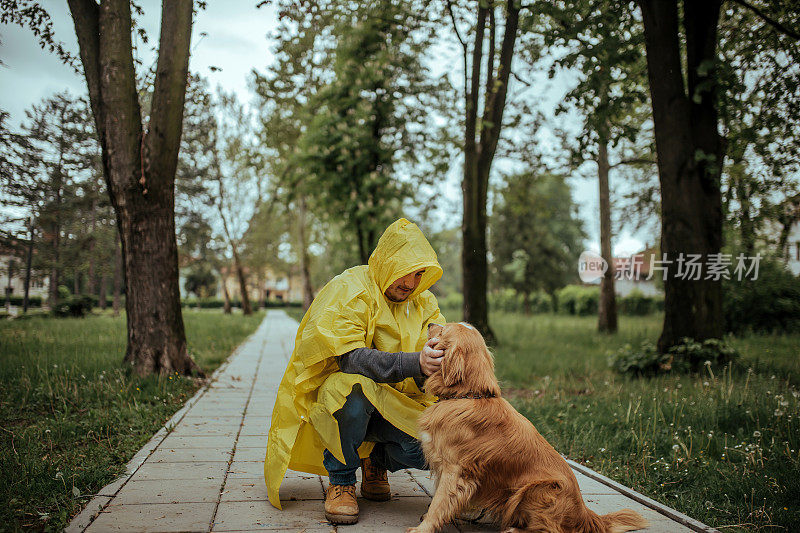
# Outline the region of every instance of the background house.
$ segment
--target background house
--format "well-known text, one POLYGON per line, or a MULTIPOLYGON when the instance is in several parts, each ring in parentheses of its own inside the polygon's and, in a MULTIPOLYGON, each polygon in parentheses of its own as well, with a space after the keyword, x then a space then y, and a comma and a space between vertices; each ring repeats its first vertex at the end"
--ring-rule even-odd
MULTIPOLYGON (((7 292, 12 297, 22 298, 24 294, 25 271, 26 261, 26 242, 18 239, 2 238, 0 242, 0 284, 2 288, 0 302, 4 301, 7 292)), ((43 301, 47 299, 49 288, 49 277, 33 270, 29 287, 29 297, 41 297, 43 301)))
POLYGON ((795 221, 789 229, 786 241, 786 250, 785 259, 789 270, 796 276, 800 276, 800 221, 795 221))
POLYGON ((655 272, 653 278, 648 280, 652 258, 660 259, 660 255, 656 247, 649 247, 629 257, 617 257, 613 259, 616 278, 615 283, 615 293, 623 298, 636 290, 647 296, 655 296, 663 293, 663 285, 659 285, 655 278, 662 275, 660 271, 655 272))

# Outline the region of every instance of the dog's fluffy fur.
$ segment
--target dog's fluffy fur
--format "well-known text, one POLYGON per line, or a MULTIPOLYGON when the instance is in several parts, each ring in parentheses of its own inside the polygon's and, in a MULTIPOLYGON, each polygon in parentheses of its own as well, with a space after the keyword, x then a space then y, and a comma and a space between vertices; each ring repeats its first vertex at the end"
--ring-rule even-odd
POLYGON ((587 532, 622 532, 646 527, 647 523, 637 512, 627 509, 600 516, 585 506, 574 474, 566 462, 538 432, 534 426, 503 399, 494 371, 493 359, 480 333, 473 327, 463 323, 449 323, 444 326, 434 325, 429 328, 429 338, 439 337, 437 348, 445 351, 440 369, 428 378, 425 385, 426 390, 440 397, 440 401, 425 411, 420 419, 420 434, 424 452, 437 481, 437 487, 428 511, 420 525, 407 531, 418 533, 435 533, 470 506, 486 509, 506 531, 587 532), (446 399, 459 396, 473 396, 469 398, 446 399))

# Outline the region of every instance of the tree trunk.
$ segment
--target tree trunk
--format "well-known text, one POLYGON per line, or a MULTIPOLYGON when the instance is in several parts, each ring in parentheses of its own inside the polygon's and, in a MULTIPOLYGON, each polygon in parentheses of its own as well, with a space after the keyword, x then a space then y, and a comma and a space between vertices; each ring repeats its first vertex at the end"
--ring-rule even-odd
POLYGON ((230 300, 230 296, 227 287, 227 277, 221 274, 223 292, 224 304, 223 308, 224 314, 232 314, 232 308, 230 300))
POLYGON ((310 269, 310 259, 308 253, 308 245, 306 237, 306 206, 305 197, 301 196, 299 199, 299 232, 300 248, 301 272, 303 288, 303 309, 307 311, 313 300, 314 296, 313 286, 311 282, 310 269))
POLYGON ((744 162, 737 164, 740 174, 736 182, 736 195, 739 201, 741 210, 740 225, 740 232, 741 244, 744 254, 749 257, 754 255, 755 245, 755 224, 752 217, 752 205, 750 185, 744 169, 744 162))
POLYGON ((101 274, 99 286, 98 305, 101 310, 105 310, 107 307, 106 297, 107 295, 107 275, 105 272, 101 274))
POLYGON ((31 279, 33 247, 34 237, 33 219, 32 216, 29 220, 29 240, 26 257, 26 267, 24 285, 23 308, 23 313, 27 313, 29 306, 29 292, 31 279))
POLYGON ((356 217, 355 221, 356 239, 357 237, 359 252, 359 257, 362 264, 368 264, 369 252, 365 244, 365 240, 364 233, 362 229, 360 221, 356 217))
POLYGON ((58 224, 55 221, 51 226, 51 236, 52 262, 50 267, 49 282, 49 298, 48 303, 51 310, 54 310, 58 304, 59 298, 59 293, 58 288, 60 275, 59 268, 60 229, 58 224))
POLYGON ((188 375, 196 366, 187 353, 180 301, 178 280, 177 249, 174 221, 172 210, 154 206, 150 212, 140 209, 134 213, 125 208, 120 210, 123 223, 123 244, 126 278, 126 309, 129 327, 128 348, 124 361, 132 364, 139 375, 177 372, 188 375), (161 300, 161 305, 155 308, 152 303, 161 300), (163 235, 171 235, 172 239, 164 239, 163 235), (164 298, 164 292, 170 297, 164 298))
MULTIPOLYGON (((60 277, 60 242, 61 220, 61 207, 63 180, 62 165, 65 148, 65 142, 62 137, 59 141, 59 159, 53 176, 54 186, 54 207, 52 216, 51 229, 52 262, 50 271, 49 304, 52 311, 58 306, 59 294, 58 288, 60 277)), ((61 107, 61 123, 65 121, 65 108, 61 107)))
POLYGON ((5 289, 5 308, 7 313, 10 313, 10 299, 12 290, 11 279, 13 275, 13 269, 14 261, 10 260, 7 266, 7 285, 5 289))
MULTIPOLYGON (((240 298, 242 310, 244 315, 251 315, 252 311, 249 300, 249 296, 247 291, 246 280, 238 252, 238 242, 232 237, 223 208, 225 194, 221 176, 220 175, 218 185, 219 201, 217 205, 220 216, 223 223, 223 229, 231 249, 234 261, 234 266, 238 279, 240 290, 240 298)), ((220 168, 215 150, 214 157, 216 162, 217 168, 220 168)))
POLYGON ((601 255, 607 264, 608 268, 601 280, 598 314, 598 332, 616 333, 618 329, 614 279, 615 272, 613 260, 611 240, 612 233, 611 226, 610 192, 609 181, 608 142, 606 138, 601 137, 598 144, 598 168, 599 190, 600 225, 601 255))
POLYGON ((119 316, 121 304, 121 294, 123 282, 123 275, 122 252, 119 236, 117 233, 117 239, 115 245, 114 278, 113 276, 113 301, 112 306, 113 312, 113 316, 119 316))
POLYGON ((232 246, 234 260, 235 268, 239 285, 242 310, 244 315, 252 315, 252 310, 249 297, 244 269, 241 263, 237 248, 233 243, 232 246))
POLYGON ((103 168, 111 203, 115 209, 122 247, 122 258, 125 272, 128 339, 125 360, 139 376, 154 373, 203 373, 187 352, 180 302, 177 251, 174 218, 174 183, 181 133, 188 64, 193 5, 192 0, 163 0, 162 5, 160 40, 148 132, 143 131, 132 55, 130 2, 126 0, 107 0, 98 5, 94 0, 69 0, 94 116, 101 144, 103 168))
POLYGON ((96 241, 94 237, 96 228, 96 217, 97 201, 95 197, 92 202, 91 213, 91 230, 89 250, 88 252, 89 258, 87 286, 87 291, 90 296, 96 296, 95 258, 96 241))
MULTIPOLYGON (((722 154, 715 97, 716 85, 716 34, 720 5, 719 1, 684 2, 684 23, 686 40, 687 93, 681 68, 677 0, 640 0, 644 25, 649 79, 654 120, 662 203, 662 224, 661 249, 669 261, 677 261, 681 254, 701 254, 701 262, 707 261, 709 254, 720 253, 722 241, 722 207, 719 179, 721 172, 722 154)), ((672 262, 665 283, 665 313, 663 330, 658 342, 658 349, 663 353, 686 337, 701 341, 710 338, 718 338, 722 335, 721 290, 720 281, 684 279, 678 276, 677 264, 672 262)))

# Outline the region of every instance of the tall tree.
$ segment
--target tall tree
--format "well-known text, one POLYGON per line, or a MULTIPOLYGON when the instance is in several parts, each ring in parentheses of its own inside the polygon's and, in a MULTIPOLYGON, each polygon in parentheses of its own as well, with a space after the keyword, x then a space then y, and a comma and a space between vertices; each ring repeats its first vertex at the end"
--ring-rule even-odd
MULTIPOLYGON (((767 221, 778 221, 782 212, 779 206, 784 199, 798 193, 800 138, 797 134, 800 120, 800 40, 776 28, 767 20, 744 4, 728 5, 721 13, 719 28, 720 82, 720 110, 721 132, 724 138, 725 158, 722 177, 723 211, 732 230, 730 243, 748 255, 754 254, 759 235, 767 226, 767 221)), ((767 7, 795 28, 800 22, 800 6, 774 4, 767 7)))
POLYGON ((126 282, 126 301, 128 340, 125 361, 132 365, 137 374, 202 372, 188 353, 181 311, 174 213, 175 174, 182 127, 183 108, 187 79, 193 8, 192 0, 163 0, 161 14, 161 32, 149 123, 146 129, 142 123, 141 108, 137 93, 131 34, 132 28, 131 5, 128 0, 107 0, 98 5, 94 0, 68 0, 79 45, 81 60, 102 150, 103 171, 119 229, 126 282))
POLYGON ((317 3, 309 10, 295 2, 285 2, 280 8, 280 24, 275 35, 277 43, 273 52, 274 59, 264 72, 253 71, 253 81, 256 92, 260 126, 258 133, 260 142, 266 153, 272 187, 269 193, 272 198, 283 202, 294 215, 288 221, 292 226, 302 280, 304 308, 309 307, 315 295, 311 277, 311 256, 309 248, 313 240, 311 235, 316 216, 308 207, 313 201, 314 192, 300 163, 298 142, 305 125, 309 123, 314 112, 308 104, 323 85, 331 69, 331 49, 334 41, 329 34, 334 25, 335 11, 317 3))
POLYGON ((335 24, 337 42, 333 62, 333 78, 312 97, 309 103, 310 121, 298 142, 301 151, 300 162, 309 177, 306 190, 318 190, 313 208, 326 213, 328 219, 345 217, 348 229, 356 242, 359 262, 366 263, 382 231, 401 211, 404 202, 413 201, 419 183, 432 183, 445 172, 435 156, 436 139, 427 133, 432 122, 431 112, 446 86, 441 80, 432 79, 422 57, 433 41, 435 27, 428 18, 427 2, 400 3, 383 0, 346 8, 335 24))
MULTIPOLYGON (((655 158, 645 155, 651 151, 651 141, 643 125, 650 116, 647 94, 643 36, 640 21, 629 2, 614 0, 567 0, 563 2, 545 3, 541 9, 544 15, 541 30, 545 45, 554 51, 565 49, 554 62, 550 72, 551 77, 557 67, 577 70, 580 79, 556 110, 556 115, 577 109, 582 118, 582 130, 576 135, 572 132, 565 136, 570 156, 569 165, 574 171, 588 161, 596 164, 599 189, 601 255, 609 265, 613 265, 611 196, 609 180, 612 169, 626 164, 655 165, 655 158)), ((609 268, 601 280, 598 314, 598 331, 617 332, 617 316, 613 268, 609 268)))
POLYGON ((464 300, 463 317, 479 329, 490 344, 496 340, 488 320, 487 288, 488 278, 487 249, 487 201, 489 178, 500 135, 518 32, 521 6, 517 0, 502 2, 494 0, 480 1, 475 4, 476 17, 474 27, 474 38, 470 45, 461 37, 452 3, 448 0, 447 8, 463 50, 465 115, 464 130, 463 210, 462 283, 464 300), (499 50, 497 44, 501 18, 504 19, 499 50), (503 18, 496 15, 502 6, 503 18), (468 72, 468 58, 472 59, 468 72))
MULTIPOLYGON (((721 0, 682 3, 682 21, 686 47, 681 46, 678 0, 640 0, 644 29, 662 201, 662 221, 661 250, 671 261, 676 261, 681 253, 700 254, 705 261, 711 254, 720 253, 722 242, 722 208, 720 186, 723 150, 719 131, 719 116, 717 104, 717 30, 721 0), (687 70, 684 78, 683 64, 687 70)), ((712 279, 687 279, 674 267, 665 280, 665 313, 663 330, 658 342, 659 351, 665 351, 686 337, 702 340, 722 336, 721 283, 712 279)))
POLYGON ((250 132, 253 128, 251 113, 231 94, 225 94, 220 91, 217 106, 220 118, 216 127, 212 131, 210 153, 212 157, 212 180, 216 181, 213 193, 214 203, 222 223, 223 235, 232 254, 234 271, 239 284, 241 303, 243 314, 248 315, 252 313, 249 294, 246 267, 242 258, 242 240, 247 228, 247 222, 254 213, 261 196, 260 190, 261 185, 254 163, 253 139, 250 132))
MULTIPOLYGON (((651 98, 654 121, 662 204, 662 225, 661 248, 671 261, 676 261, 681 253, 699 254, 705 260, 720 252, 722 244, 722 214, 721 180, 727 140, 720 135, 720 82, 722 69, 718 53, 721 1, 682 2, 680 8, 678 0, 639 0, 644 25, 651 98)), ((685 337, 701 340, 721 336, 721 283, 712 279, 690 280, 682 276, 678 268, 671 268, 665 283, 665 310, 664 327, 658 343, 659 351, 665 351, 685 337)), ((798 35, 748 2, 737 2, 771 25, 771 29, 798 39, 798 35)))
POLYGON ((526 312, 530 312, 529 299, 531 293, 542 289, 555 300, 555 291, 568 283, 575 277, 573 265, 577 262, 585 235, 578 214, 578 207, 572 200, 570 188, 562 176, 534 170, 507 176, 505 186, 498 191, 498 197, 493 207, 490 232, 493 262, 496 267, 499 284, 511 287, 522 296, 526 312))
POLYGON ((4 203, 22 208, 26 217, 31 217, 41 237, 37 251, 37 268, 49 270, 49 304, 53 309, 58 302, 58 288, 66 271, 79 268, 80 259, 75 248, 78 240, 73 230, 81 217, 81 209, 84 202, 83 187, 91 174, 92 156, 98 150, 86 102, 65 92, 46 98, 26 112, 28 120, 22 127, 14 153, 19 164, 16 172, 7 178, 4 185, 5 194, 4 203))

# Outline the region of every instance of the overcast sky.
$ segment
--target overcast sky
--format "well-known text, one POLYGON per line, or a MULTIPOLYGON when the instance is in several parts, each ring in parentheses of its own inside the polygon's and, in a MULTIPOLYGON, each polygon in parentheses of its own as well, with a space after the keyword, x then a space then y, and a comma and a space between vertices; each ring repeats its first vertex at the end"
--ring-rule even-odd
MULTIPOLYGON (((193 29, 190 70, 208 78, 212 87, 219 85, 227 91, 235 91, 243 101, 251 99, 247 84, 252 69, 261 70, 272 61, 271 44, 267 37, 277 26, 277 18, 272 7, 256 8, 257 0, 209 0, 207 8, 198 14, 193 29), (210 67, 221 69, 213 72, 210 67)), ((10 113, 10 126, 16 129, 25 118, 25 109, 56 92, 68 90, 75 94, 85 94, 84 78, 61 63, 55 55, 41 50, 30 30, 0 24, 0 59, 6 66, 0 66, 0 107, 10 113)), ((576 178, 570 180, 588 236, 587 248, 599 250, 597 179, 576 178)), ((77 56, 77 42, 66 2, 44 2, 52 18, 56 37, 77 56)), ((140 0, 146 14, 140 22, 150 35, 150 44, 140 47, 140 56, 146 64, 151 64, 156 58, 149 48, 157 45, 160 16, 160 2, 155 0, 140 0)), ((540 93, 544 113, 550 115, 549 111, 565 92, 569 78, 559 78, 550 82, 542 75, 540 93)), ((614 255, 625 255, 638 251, 646 244, 653 244, 653 235, 633 234, 624 230, 615 240, 614 255)), ((451 212, 458 209, 460 191, 457 172, 452 172, 444 188, 443 219, 452 221, 451 212)), ((449 70, 453 58, 443 57, 440 65, 432 64, 433 69, 449 70)), ((462 82, 454 80, 459 87, 462 82)))

